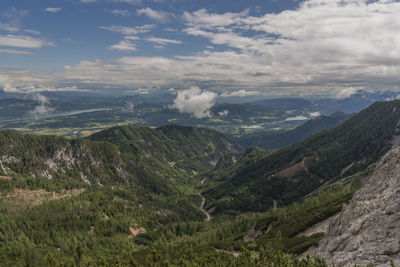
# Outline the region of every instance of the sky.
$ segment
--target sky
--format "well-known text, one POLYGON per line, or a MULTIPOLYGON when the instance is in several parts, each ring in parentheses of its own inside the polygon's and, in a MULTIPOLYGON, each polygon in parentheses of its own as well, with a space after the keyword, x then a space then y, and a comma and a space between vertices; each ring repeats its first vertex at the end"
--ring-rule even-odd
POLYGON ((349 95, 358 90, 377 91, 391 90, 399 92, 400 72, 400 5, 399 1, 383 0, 374 1, 368 0, 240 0, 64 0, 1 0, 0 5, 0 89, 6 92, 29 93, 48 91, 94 92, 115 95, 131 94, 174 93, 184 98, 208 96, 213 99, 217 97, 330 95, 341 97, 349 95))

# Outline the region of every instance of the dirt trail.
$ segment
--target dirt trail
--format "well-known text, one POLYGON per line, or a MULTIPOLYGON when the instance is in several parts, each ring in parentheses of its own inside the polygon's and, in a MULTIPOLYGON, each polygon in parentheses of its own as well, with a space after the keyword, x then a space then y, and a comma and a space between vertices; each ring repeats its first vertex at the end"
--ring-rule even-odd
POLYGON ((201 195, 202 201, 202 202, 200 206, 201 211, 206 215, 206 217, 205 221, 207 222, 211 220, 212 216, 204 209, 205 201, 206 201, 204 197, 199 193, 200 197, 201 195))

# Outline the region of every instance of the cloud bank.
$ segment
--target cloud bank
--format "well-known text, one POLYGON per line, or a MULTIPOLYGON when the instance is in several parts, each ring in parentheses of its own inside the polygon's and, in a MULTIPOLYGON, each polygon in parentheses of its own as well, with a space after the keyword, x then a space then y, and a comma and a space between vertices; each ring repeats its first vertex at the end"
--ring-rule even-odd
MULTIPOLYGON (((399 90, 400 78, 400 35, 396 34, 400 26, 400 2, 388 0, 368 1, 364 0, 308 0, 303 2, 294 10, 256 15, 247 10, 241 12, 213 13, 203 9, 192 12, 184 12, 180 19, 183 32, 196 41, 200 39, 207 43, 202 50, 195 53, 168 57, 158 57, 138 56, 100 59, 85 61, 66 67, 51 79, 54 83, 65 84, 76 84, 80 87, 115 88, 150 88, 154 89, 169 88, 183 89, 195 86, 220 93, 225 92, 224 96, 244 96, 258 92, 263 95, 286 96, 314 94, 329 94, 340 97, 348 97, 349 88, 358 88, 368 90, 399 90)), ((124 35, 124 40, 110 47, 110 49, 132 53, 136 48, 135 44, 127 37, 148 32, 156 26, 150 25, 130 27, 116 25, 100 27, 105 30, 124 35)), ((41 47, 47 45, 45 41, 35 38, 28 39, 17 35, 1 35, 0 45, 6 45, 12 42, 15 47, 41 47)), ((182 41, 155 38, 142 41, 166 44, 177 44, 182 41)), ((147 16, 152 15, 155 20, 158 15, 145 8, 140 13, 147 16)), ((102 0, 110 2, 136 2, 128 0, 102 0)), ((98 2, 94 0, 81 0, 81 2, 98 2)))

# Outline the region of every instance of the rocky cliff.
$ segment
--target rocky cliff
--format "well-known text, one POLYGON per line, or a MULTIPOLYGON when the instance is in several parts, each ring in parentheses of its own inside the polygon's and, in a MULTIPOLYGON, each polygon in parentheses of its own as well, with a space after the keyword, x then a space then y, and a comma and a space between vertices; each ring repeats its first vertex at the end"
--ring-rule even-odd
POLYGON ((376 266, 390 266, 390 261, 393 259, 396 265, 400 264, 400 147, 396 146, 383 156, 378 163, 372 175, 366 178, 364 186, 355 194, 349 205, 346 206, 342 212, 331 221, 324 237, 315 252, 326 259, 328 263, 337 266, 354 266, 355 264, 365 266, 371 263, 376 266))

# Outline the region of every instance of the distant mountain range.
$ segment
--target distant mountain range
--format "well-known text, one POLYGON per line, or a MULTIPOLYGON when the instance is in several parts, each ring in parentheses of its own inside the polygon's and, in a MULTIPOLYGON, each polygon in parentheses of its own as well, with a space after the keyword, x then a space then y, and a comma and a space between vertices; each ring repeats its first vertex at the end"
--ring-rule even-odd
POLYGON ((322 115, 307 121, 303 124, 295 128, 295 129, 280 133, 271 134, 261 133, 249 134, 242 137, 236 138, 236 141, 246 147, 253 146, 257 146, 266 149, 275 149, 283 147, 287 145, 294 144, 300 142, 304 140, 308 137, 312 135, 332 128, 342 123, 351 116, 351 115, 340 112, 337 112, 329 116, 322 115))

